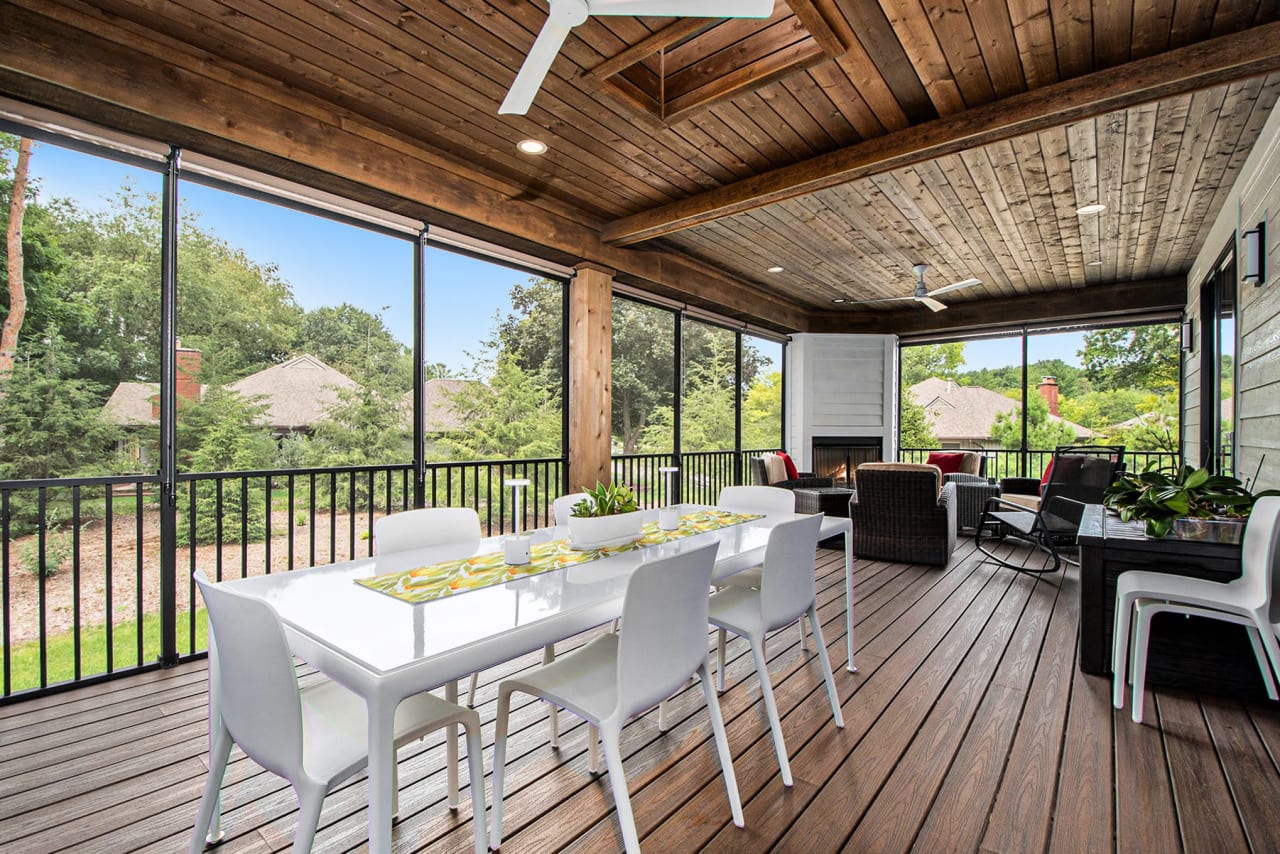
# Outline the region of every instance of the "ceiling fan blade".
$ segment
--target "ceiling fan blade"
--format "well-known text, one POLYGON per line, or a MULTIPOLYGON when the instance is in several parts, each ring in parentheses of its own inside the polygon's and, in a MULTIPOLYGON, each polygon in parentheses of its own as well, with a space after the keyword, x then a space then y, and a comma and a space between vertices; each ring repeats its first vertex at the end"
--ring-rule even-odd
POLYGON ((945 304, 928 296, 915 298, 915 299, 933 311, 938 312, 946 309, 948 307, 945 304))
POLYGON ((855 305, 890 302, 912 301, 914 297, 907 296, 903 297, 893 297, 858 300, 851 299, 846 301, 845 305, 855 305))
POLYGON ((566 26, 551 16, 544 24, 499 110, 499 114, 526 114, 570 31, 573 26, 566 26))
POLYGON ((587 0, 590 15, 615 15, 661 17, 759 18, 768 18, 773 12, 774 0, 587 0))
POLYGON ((935 296, 960 289, 974 286, 982 283, 980 279, 974 278, 970 278, 947 285, 928 292, 930 296, 935 296))

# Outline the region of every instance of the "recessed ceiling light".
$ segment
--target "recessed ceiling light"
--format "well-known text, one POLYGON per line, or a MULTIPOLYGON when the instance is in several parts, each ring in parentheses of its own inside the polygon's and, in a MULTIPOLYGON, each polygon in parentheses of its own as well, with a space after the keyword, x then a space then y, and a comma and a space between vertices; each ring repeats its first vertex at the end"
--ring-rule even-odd
POLYGON ((1097 214, 1106 211, 1106 204, 1094 203, 1080 207, 1076 211, 1078 215, 1088 215, 1097 214))
POLYGON ((547 144, 538 140, 530 139, 523 139, 516 144, 517 149, 523 153, 533 155, 540 155, 545 153, 548 149, 547 144))
POLYGON ((845 298, 843 298, 837 297, 832 300, 833 302, 838 304, 847 302, 845 298))
POLYGON ((1102 266, 1102 260, 1093 260, 1088 262, 1087 262, 1086 266, 1091 266, 1089 267, 1098 266, 1102 266))
POLYGON ((772 273, 778 273, 783 272, 784 268, 780 266, 774 266, 767 268, 767 272, 772 273))

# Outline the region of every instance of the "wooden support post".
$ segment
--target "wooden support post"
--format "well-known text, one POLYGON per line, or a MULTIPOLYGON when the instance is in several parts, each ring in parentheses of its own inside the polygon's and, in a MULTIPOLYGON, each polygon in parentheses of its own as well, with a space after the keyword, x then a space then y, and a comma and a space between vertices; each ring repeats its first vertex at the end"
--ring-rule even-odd
POLYGON ((612 351, 612 284, 614 271, 591 263, 581 263, 576 268, 576 273, 570 284, 569 303, 569 443, 568 452, 570 489, 575 490, 610 481, 612 388, 611 375, 612 351))

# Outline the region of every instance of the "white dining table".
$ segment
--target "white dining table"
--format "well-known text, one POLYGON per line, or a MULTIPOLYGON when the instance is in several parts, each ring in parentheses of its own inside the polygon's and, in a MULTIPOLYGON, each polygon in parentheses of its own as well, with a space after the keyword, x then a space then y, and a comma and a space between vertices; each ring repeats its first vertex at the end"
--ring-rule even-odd
MULTIPOLYGON (((608 622, 620 615, 629 574, 643 562, 675 554, 715 541, 720 542, 713 581, 761 563, 771 527, 798 514, 771 514, 754 521, 422 603, 411 604, 356 584, 356 580, 419 566, 501 550, 505 536, 372 557, 292 571, 222 582, 236 591, 268 601, 278 612, 294 655, 366 700, 368 711, 369 851, 377 853, 390 851, 395 757, 393 722, 397 706, 404 698, 445 685, 447 698, 456 699, 456 680, 608 622)), ((848 669, 853 672, 853 630, 852 525, 848 518, 827 517, 821 529, 821 538, 845 534, 848 669)), ((450 804, 457 804, 457 738, 450 736, 450 804)), ((528 532, 535 543, 568 536, 567 527, 553 527, 528 532)), ((216 691, 210 690, 210 728, 221 724, 216 691)), ((208 842, 221 839, 219 804, 215 806, 208 842)), ((210 642, 210 681, 218 679, 215 643, 210 642)), ((697 505, 683 505, 685 512, 703 508, 697 505)))

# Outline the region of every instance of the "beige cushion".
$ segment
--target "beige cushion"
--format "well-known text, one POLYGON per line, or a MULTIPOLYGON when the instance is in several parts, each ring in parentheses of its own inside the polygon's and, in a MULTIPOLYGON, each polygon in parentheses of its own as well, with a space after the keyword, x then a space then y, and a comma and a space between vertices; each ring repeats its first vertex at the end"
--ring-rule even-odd
POLYGON ((943 483, 940 469, 937 465, 893 462, 879 462, 875 463, 864 463, 856 467, 858 472, 867 469, 874 469, 886 471, 925 471, 934 473, 936 485, 936 493, 940 494, 943 483))
POLYGON ((1011 493, 1007 493, 1000 496, 1004 501, 1026 507, 1031 510, 1039 510, 1041 502, 1041 497, 1029 495, 1011 493))
POLYGON ((981 460, 981 454, 970 452, 964 452, 961 464, 961 473, 977 475, 979 472, 979 468, 981 460))
POLYGON ((781 457, 774 453, 767 453, 761 456, 765 464, 766 472, 766 479, 769 484, 777 483, 788 479, 785 465, 781 457))

